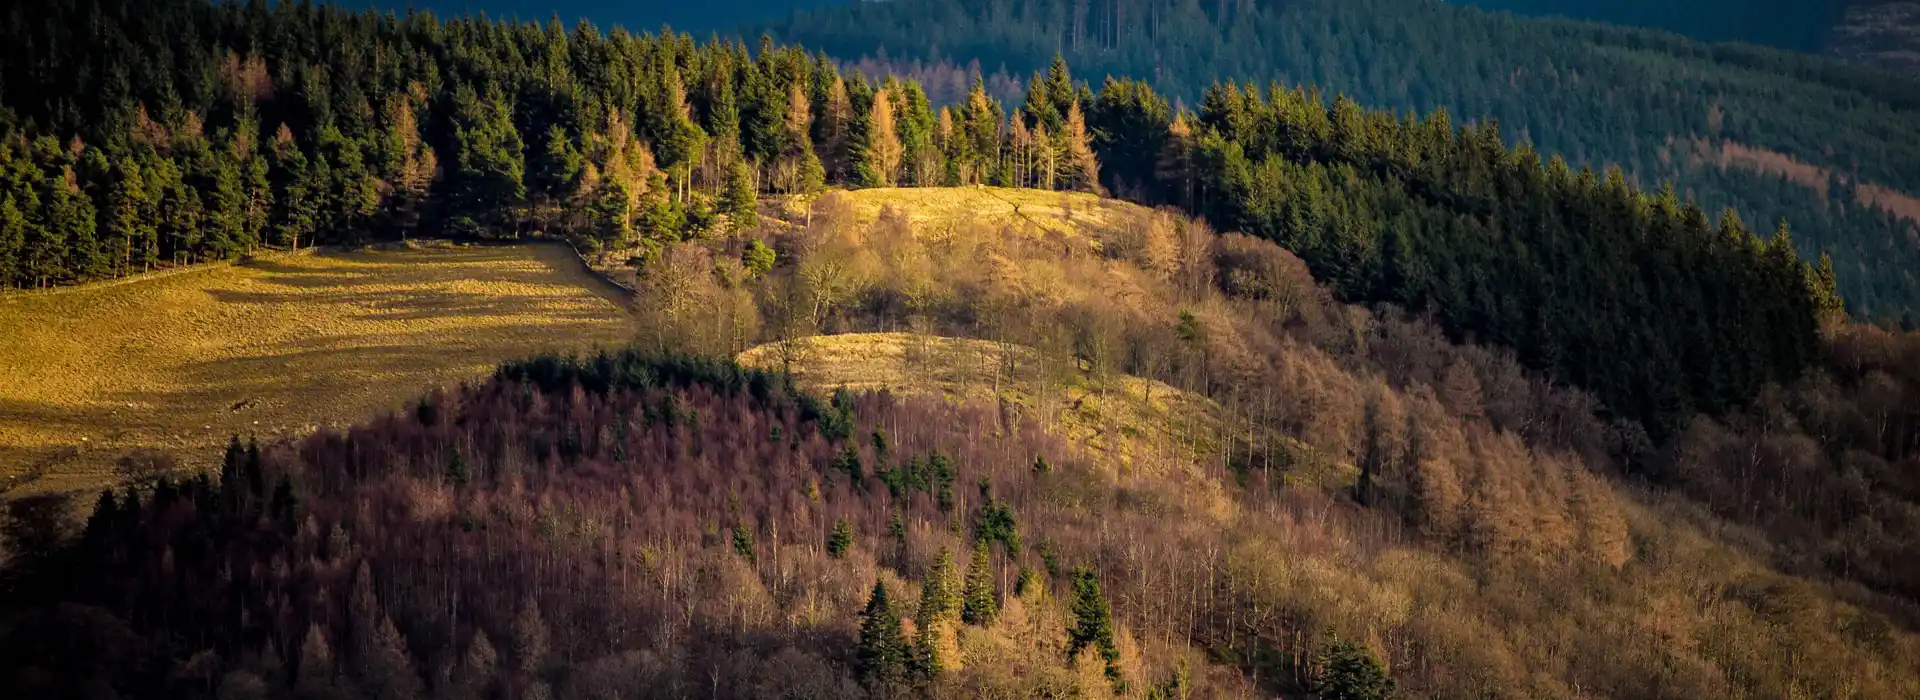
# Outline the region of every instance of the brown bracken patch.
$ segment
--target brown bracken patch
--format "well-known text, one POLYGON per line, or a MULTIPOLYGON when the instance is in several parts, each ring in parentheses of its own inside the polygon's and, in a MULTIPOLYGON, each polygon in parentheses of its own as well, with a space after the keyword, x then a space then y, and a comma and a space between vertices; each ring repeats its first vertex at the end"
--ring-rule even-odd
MULTIPOLYGON (((1723 170, 1736 167, 1771 175, 1781 176, 1816 191, 1824 198, 1830 193, 1832 171, 1824 167, 1802 162, 1789 155, 1765 149, 1756 148, 1724 139, 1717 144, 1701 139, 1693 139, 1688 142, 1688 163, 1695 166, 1710 164, 1723 170)), ((1855 196, 1861 204, 1890 212, 1911 222, 1920 222, 1920 198, 1871 182, 1857 181, 1844 173, 1837 178, 1840 182, 1852 184, 1855 196)))

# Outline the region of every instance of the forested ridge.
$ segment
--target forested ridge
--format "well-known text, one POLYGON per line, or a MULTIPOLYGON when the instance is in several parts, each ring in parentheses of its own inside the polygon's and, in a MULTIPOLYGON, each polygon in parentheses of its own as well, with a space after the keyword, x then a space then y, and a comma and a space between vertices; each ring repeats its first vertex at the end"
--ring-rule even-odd
MULTIPOLYGON (((1828 59, 1747 45, 1699 43, 1671 33, 1572 21, 1525 18, 1430 0, 1306 0, 1282 3, 1191 3, 1162 0, 1074 3, 1057 0, 1020 0, 1002 3, 909 1, 827 6, 754 27, 847 60, 881 57, 874 65, 937 67, 942 61, 1020 77, 1063 54, 1081 75, 1142 78, 1170 97, 1194 105, 1214 81, 1316 85, 1372 108, 1425 113, 1442 106, 1464 122, 1497 117, 1507 138, 1597 169, 1616 163, 1641 187, 1654 190, 1669 180, 1711 212, 1731 205, 1752 222, 1792 221, 1803 255, 1831 254, 1851 309, 1860 319, 1898 321, 1920 303, 1920 235, 1910 217, 1865 204, 1864 183, 1920 193, 1920 148, 1909 135, 1920 130, 1920 84, 1828 59), (1827 172, 1788 177, 1720 161, 1724 142, 1783 155, 1827 172)), ((1747 7, 1740 17, 1770 16, 1747 7)))
POLYGON ((1221 223, 1290 244, 1347 300, 1392 302, 1434 312, 1452 332, 1515 347, 1527 363, 1597 393, 1613 412, 1663 438, 1695 411, 1718 412, 1752 395, 1762 383, 1790 381, 1814 360, 1815 327, 1837 302, 1831 268, 1804 266, 1784 228, 1766 245, 1733 214, 1714 224, 1696 207, 1636 192, 1617 171, 1601 178, 1505 145, 1492 125, 1456 127, 1442 110, 1418 119, 1362 111, 1353 101, 1283 90, 1257 95, 1229 85, 1210 90, 1192 124, 1142 83, 1109 81, 1097 96, 1056 60, 1011 115, 977 83, 965 104, 934 109, 913 81, 872 82, 794 48, 695 43, 685 36, 602 34, 593 28, 351 13, 303 5, 177 3, 32 4, 13 11, 12 49, 52 58, 9 61, 7 162, 9 215, 0 254, 16 285, 83 279, 238 253, 266 243, 286 246, 432 233, 507 237, 536 232, 570 237, 589 249, 630 249, 641 266, 664 245, 750 226, 758 193, 816 191, 826 183, 867 186, 985 183, 1088 191, 1101 185, 1148 201, 1179 202, 1221 223))
POLYGON ((1837 290, 1851 275, 1796 252, 1805 227, 1760 224, 1508 141, 1506 126, 1376 110, 1308 87, 1211 84, 1185 109, 1141 80, 1081 81, 1054 59, 1005 104, 976 79, 958 105, 936 105, 913 80, 870 78, 803 49, 524 23, 367 14, 297 4, 105 1, 17 4, 5 14, 0 266, 12 286, 51 286, 278 247, 426 236, 559 237, 637 267, 645 342, 715 356, 828 331, 903 329, 993 339, 1011 379, 1021 343, 1085 391, 1068 411, 1097 413, 1112 373, 1155 377, 1225 408, 1215 433, 1184 433, 1185 467, 1090 464, 1004 401, 993 411, 853 396, 817 401, 727 366, 638 356, 535 361, 363 427, 266 449, 258 463, 237 443, 223 477, 181 482, 128 465, 137 487, 102 498, 93 527, 62 545, 57 498, 14 501, 4 522, 15 559, 4 584, 33 604, 1 619, 20 660, 9 682, 27 689, 101 687, 134 694, 370 696, 594 697, 625 686, 747 697, 796 686, 823 698, 941 687, 966 694, 1314 692, 1336 682, 1381 689, 1377 656, 1415 693, 1709 697, 1741 689, 1898 697, 1914 688, 1912 544, 1920 534, 1913 338, 1845 323, 1837 290), (926 185, 1104 191, 1176 209, 1116 219, 1090 240, 955 222, 929 233, 893 207, 863 226, 839 189, 926 185), (941 548, 985 558, 999 581, 928 609, 972 661, 943 676, 949 639, 889 603, 910 589, 942 601, 941 548), (1719 540, 1720 517, 1767 534, 1764 554, 1719 540), (1631 498, 1615 477, 1672 487, 1692 502, 1631 498), (34 630, 75 630, 72 656, 48 657, 34 630), (1654 629, 1648 609, 1680 611, 1688 630, 1654 629), (240 580, 270 581, 278 599, 245 599, 240 580), (597 595, 643 578, 660 586, 617 600, 597 595))
POLYGON ((352 9, 369 8, 402 13, 408 10, 432 11, 442 15, 482 13, 491 18, 542 21, 555 17, 568 24, 583 18, 608 26, 620 25, 635 30, 657 30, 664 26, 703 37, 714 31, 725 32, 738 26, 743 19, 763 19, 783 16, 795 10, 827 4, 837 0, 713 0, 697 3, 648 2, 636 3, 619 0, 346 0, 335 4, 352 9))

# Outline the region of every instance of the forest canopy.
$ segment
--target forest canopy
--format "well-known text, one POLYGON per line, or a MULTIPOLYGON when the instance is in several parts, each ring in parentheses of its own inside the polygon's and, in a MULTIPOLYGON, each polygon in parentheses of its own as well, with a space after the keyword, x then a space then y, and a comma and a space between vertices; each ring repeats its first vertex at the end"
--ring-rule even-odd
MULTIPOLYGON (((899 0, 825 7, 764 24, 772 35, 873 67, 940 77, 948 66, 975 66, 990 78, 1003 71, 1016 81, 1062 54, 1083 76, 1143 79, 1176 104, 1197 105, 1211 84, 1228 80, 1260 87, 1318 86, 1327 98, 1343 94, 1366 108, 1425 114, 1442 107, 1462 123, 1498 120, 1503 138, 1596 170, 1618 164, 1630 182, 1654 192, 1667 182, 1710 213, 1733 206, 1746 220, 1768 228, 1785 217, 1803 256, 1831 255, 1852 314, 1865 320, 1897 322, 1920 304, 1920 229, 1915 208, 1888 202, 1875 187, 1920 197, 1920 98, 1920 84, 1830 59, 1748 45, 1706 44, 1666 32, 1572 21, 1527 18, 1430 0, 1307 0, 1279 3, 1193 3, 1174 0, 960 2, 899 0)), ((1742 3, 1738 18, 1781 18, 1742 3)))
POLYGON ((1839 310, 1841 277, 1830 262, 1803 263, 1788 225, 1753 229, 1732 211, 1714 216, 1673 192, 1642 193, 1616 168, 1601 174, 1508 142, 1494 123, 1457 125, 1443 108, 1421 117, 1363 110, 1355 100, 1310 89, 1215 84, 1189 114, 1142 82, 1108 79, 1096 93, 1057 58, 1032 76, 1020 105, 1005 107, 976 79, 964 104, 935 107, 914 80, 874 80, 794 47, 730 43, 541 24, 351 12, 299 4, 171 2, 34 3, 10 15, 13 57, 7 61, 0 155, 7 223, 0 241, 0 277, 19 287, 85 280, 280 246, 429 234, 493 237, 561 235, 590 250, 627 249, 642 267, 673 243, 727 234, 750 226, 757 193, 813 193, 828 183, 857 187, 981 184, 1119 193, 1144 202, 1178 204, 1216 223, 1289 245, 1346 301, 1392 303, 1433 314, 1452 334, 1515 348, 1526 364, 1598 395, 1611 413, 1661 440, 1696 412, 1718 413, 1753 396, 1764 383, 1792 381, 1814 361, 1817 326, 1839 310))

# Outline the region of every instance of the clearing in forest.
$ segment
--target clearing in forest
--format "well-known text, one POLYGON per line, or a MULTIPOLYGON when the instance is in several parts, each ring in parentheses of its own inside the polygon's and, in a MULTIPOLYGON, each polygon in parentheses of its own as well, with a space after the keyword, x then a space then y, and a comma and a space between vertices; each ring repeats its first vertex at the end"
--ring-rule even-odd
POLYGON ((626 343, 633 326, 618 292, 590 274, 563 245, 445 246, 264 257, 137 279, 47 292, 0 295, 0 491, 19 493, 102 488, 116 481, 118 464, 166 453, 182 467, 209 467, 233 433, 269 438, 306 432, 321 424, 359 422, 380 411, 396 409, 439 386, 484 375, 498 362, 542 352, 579 352, 626 343))

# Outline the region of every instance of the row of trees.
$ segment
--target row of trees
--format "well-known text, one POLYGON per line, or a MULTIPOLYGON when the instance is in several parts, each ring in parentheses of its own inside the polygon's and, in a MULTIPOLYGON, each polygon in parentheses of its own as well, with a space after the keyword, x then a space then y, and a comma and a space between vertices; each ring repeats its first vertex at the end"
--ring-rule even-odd
POLYGON ((193 0, 153 3, 106 1, 30 4, 7 16, 4 36, 22 38, 34 60, 7 60, 0 133, 0 286, 36 287, 129 274, 165 265, 224 258, 258 249, 424 235, 513 236, 537 232, 568 236, 589 247, 638 248, 645 257, 667 242, 752 226, 757 194, 815 192, 828 183, 873 187, 986 183, 1093 191, 1099 171, 1083 111, 1087 94, 1059 75, 1042 85, 1030 109, 1009 113, 977 83, 962 105, 935 107, 916 82, 872 80, 794 48, 715 43, 699 47, 685 35, 639 36, 593 28, 364 14, 294 3, 214 4, 193 0))

